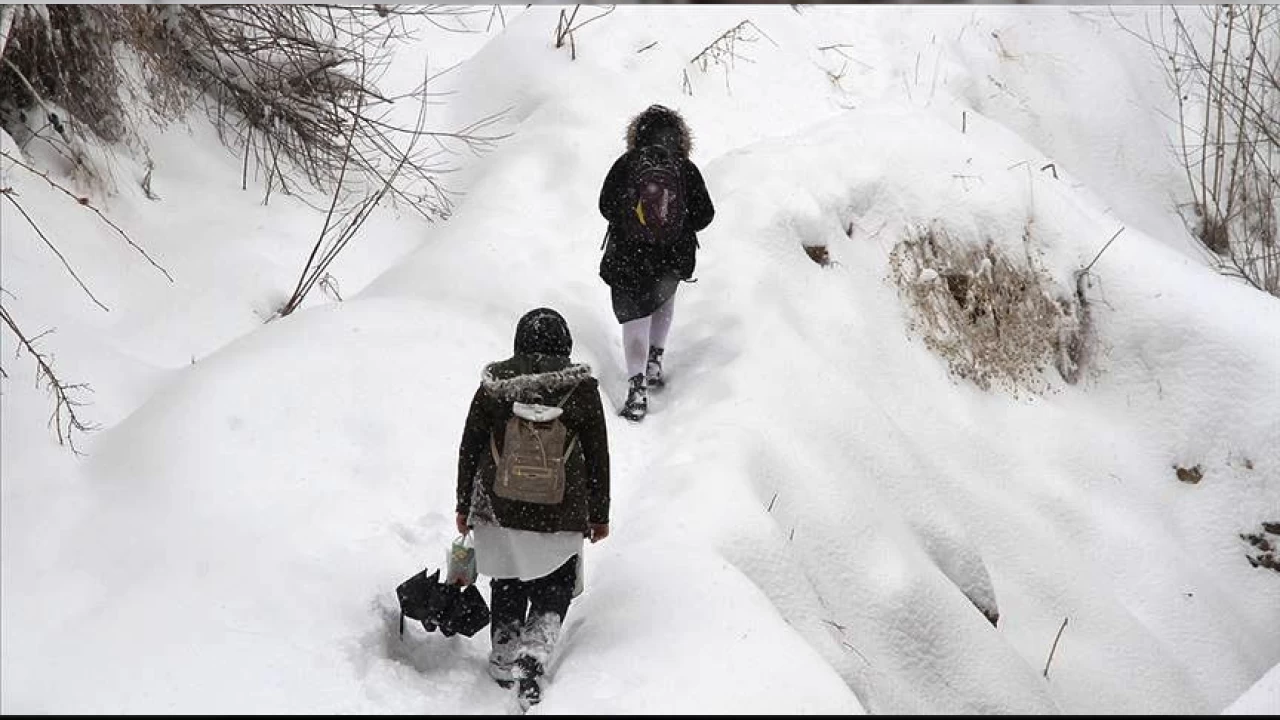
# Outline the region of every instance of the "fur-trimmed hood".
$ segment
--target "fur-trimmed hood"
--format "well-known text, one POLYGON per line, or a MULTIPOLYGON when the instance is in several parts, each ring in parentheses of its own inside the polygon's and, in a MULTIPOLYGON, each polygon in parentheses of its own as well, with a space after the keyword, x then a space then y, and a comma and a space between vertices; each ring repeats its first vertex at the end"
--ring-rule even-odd
POLYGON ((592 377, 591 367, 583 363, 571 363, 559 369, 553 369, 530 373, 513 373, 512 360, 487 364, 482 374, 481 385, 486 393, 498 400, 534 404, 567 390, 579 383, 592 377))
POLYGON ((606 419, 597 380, 592 377, 590 367, 562 355, 518 353, 507 359, 486 365, 481 376, 481 384, 473 396, 460 441, 455 511, 473 523, 544 533, 565 532, 585 533, 590 525, 609 522, 609 457, 606 419), (498 493, 499 468, 506 445, 506 432, 514 416, 541 423, 557 419, 574 438, 566 443, 563 456, 564 497, 558 504, 529 503, 498 493))
POLYGON ((664 106, 655 104, 650 106, 633 118, 628 124, 626 137, 628 150, 633 150, 641 146, 654 143, 657 137, 665 131, 674 132, 677 136, 678 149, 683 157, 688 158, 692 149, 693 141, 689 127, 678 111, 664 106))

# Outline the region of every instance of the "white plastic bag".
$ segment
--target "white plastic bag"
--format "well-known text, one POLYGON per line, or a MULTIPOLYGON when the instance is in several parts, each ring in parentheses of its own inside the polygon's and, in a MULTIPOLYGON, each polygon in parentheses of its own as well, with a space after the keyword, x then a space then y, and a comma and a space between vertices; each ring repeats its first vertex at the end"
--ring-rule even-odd
POLYGON ((454 584, 466 586, 476 583, 477 572, 474 546, 471 533, 455 538, 447 553, 446 563, 445 584, 454 584))

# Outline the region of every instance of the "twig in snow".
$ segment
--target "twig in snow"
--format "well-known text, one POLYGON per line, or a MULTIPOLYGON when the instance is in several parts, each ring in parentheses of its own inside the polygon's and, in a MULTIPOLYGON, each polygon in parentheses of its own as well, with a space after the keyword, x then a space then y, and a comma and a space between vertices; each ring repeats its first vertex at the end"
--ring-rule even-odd
POLYGON ((74 397, 77 392, 93 392, 90 387, 83 383, 68 384, 61 381, 54 372, 51 359, 36 349, 35 343, 48 332, 29 339, 23 333, 7 310, 0 305, 0 318, 16 336, 20 344, 36 359, 37 369, 37 387, 43 382, 55 398, 54 407, 49 422, 55 429, 60 445, 68 446, 74 454, 83 455, 75 446, 73 432, 87 433, 97 429, 97 425, 83 421, 76 413, 76 408, 81 407, 85 404, 74 397))
POLYGON ((845 59, 855 63, 869 70, 874 69, 873 66, 854 57, 844 51, 856 46, 848 44, 830 44, 832 45, 819 46, 817 50, 827 52, 825 51, 835 52, 845 59))
POLYGON ((154 193, 151 187, 152 172, 154 167, 152 163, 148 161, 147 166, 147 170, 141 183, 141 187, 144 191, 145 197, 149 200, 157 200, 162 199, 154 193))
POLYGON ((39 226, 15 198, 17 194, 11 187, 0 188, 0 194, 11 202, 50 250, 56 255, 65 269, 95 304, 104 311, 109 312, 109 308, 104 304, 92 293, 61 252, 45 234, 39 226))
POLYGON ((320 290, 329 298, 338 302, 343 301, 337 279, 333 275, 326 273, 319 283, 320 290))
POLYGON ((1125 229, 1122 225, 1101 249, 1093 259, 1081 272, 1081 274, 1088 273, 1093 266, 1106 250, 1120 235, 1125 229))
POLYGON ((847 627, 836 622, 830 619, 822 618, 821 621, 835 628, 842 633, 846 632, 847 627))
POLYGON ((719 36, 692 58, 689 63, 697 66, 704 74, 712 64, 725 68, 726 89, 729 90, 729 74, 736 60, 752 62, 749 58, 739 53, 737 47, 738 43, 755 43, 760 39, 751 33, 765 38, 777 48, 777 43, 750 20, 743 20, 719 36))
MULTIPOLYGON (((846 633, 847 627, 836 622, 825 618, 821 618, 822 622, 836 629, 841 634, 841 645, 856 654, 866 665, 871 666, 869 661, 855 646, 848 642, 846 633)), ((822 601, 824 606, 827 604, 819 597, 820 601, 822 601)))
POLYGON ((1063 622, 1058 631, 1052 646, 1044 669, 1042 675, 1047 679, 1048 671, 1062 633, 1066 626, 1069 618, 1064 617, 1063 622))
POLYGON ((846 648, 855 653, 863 662, 869 666, 873 666, 862 653, 853 645, 846 640, 842 640, 841 645, 846 648))
POLYGON ((566 10, 561 8, 555 36, 555 48, 562 48, 567 38, 571 52, 571 60, 576 60, 576 42, 574 33, 589 23, 600 19, 610 14, 615 10, 617 6, 612 6, 600 13, 575 25, 574 21, 582 5, 575 5, 570 13, 566 15, 566 10))
POLYGON ((498 17, 504 30, 506 28, 505 15, 501 5, 496 4, 491 7, 488 23, 486 26, 485 33, 489 32, 492 26, 492 22, 495 15, 498 17))
POLYGON ((172 283, 174 278, 161 266, 122 229, 91 204, 87 197, 77 195, 54 180, 46 173, 36 169, 4 151, 0 151, 0 156, 12 162, 33 174, 45 180, 50 186, 71 198, 79 205, 87 208, 98 216, 100 220, 110 227, 172 283))

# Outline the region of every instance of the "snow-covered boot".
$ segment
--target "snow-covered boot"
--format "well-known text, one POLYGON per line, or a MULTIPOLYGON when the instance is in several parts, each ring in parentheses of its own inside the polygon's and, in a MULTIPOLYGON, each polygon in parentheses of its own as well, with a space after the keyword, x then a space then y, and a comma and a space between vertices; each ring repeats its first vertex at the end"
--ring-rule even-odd
POLYGON ((520 645, 520 634, 518 626, 498 626, 492 636, 492 648, 490 653, 488 670, 491 677, 501 686, 505 688, 511 687, 515 681, 515 663, 520 645))
POLYGON ((656 389, 662 388, 665 384, 663 373, 662 361, 664 349, 656 347, 650 347, 646 368, 646 380, 649 387, 656 389))
POLYGON ((647 413, 647 391, 645 375, 639 373, 629 378, 629 389, 627 399, 620 415, 630 421, 637 422, 643 419, 647 413))
POLYGON ((522 710, 527 711, 530 707, 539 703, 541 699, 541 686, 542 668, 540 663, 535 659, 529 656, 523 656, 516 662, 516 673, 519 677, 517 681, 516 699, 522 710))
POLYGON ((541 682, 552 653, 558 640, 561 628, 561 618, 553 612, 531 616, 522 631, 518 654, 514 666, 514 674, 517 679, 517 699, 524 711, 541 700, 541 682))

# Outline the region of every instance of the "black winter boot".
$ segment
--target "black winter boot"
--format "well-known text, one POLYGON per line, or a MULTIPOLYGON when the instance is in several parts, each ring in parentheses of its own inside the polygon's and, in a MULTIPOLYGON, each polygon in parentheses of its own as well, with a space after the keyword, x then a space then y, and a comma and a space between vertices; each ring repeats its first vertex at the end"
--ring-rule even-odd
POLYGON ((631 421, 637 422, 643 419, 647 413, 647 394, 646 379, 644 374, 637 374, 629 379, 629 390, 627 400, 619 415, 631 421))
POLYGON ((664 348, 650 347, 646 369, 646 377, 647 385, 654 389, 661 389, 665 384, 662 363, 664 348))
POLYGON ((516 661, 514 674, 518 677, 516 695, 521 709, 527 711, 530 707, 539 703, 541 699, 541 688, 540 681, 543 674, 543 665, 531 656, 522 656, 516 661))
POLYGON ((492 648, 489 657, 489 674, 499 685, 505 688, 511 687, 515 680, 514 666, 521 639, 519 626, 503 624, 494 629, 491 636, 492 648))

